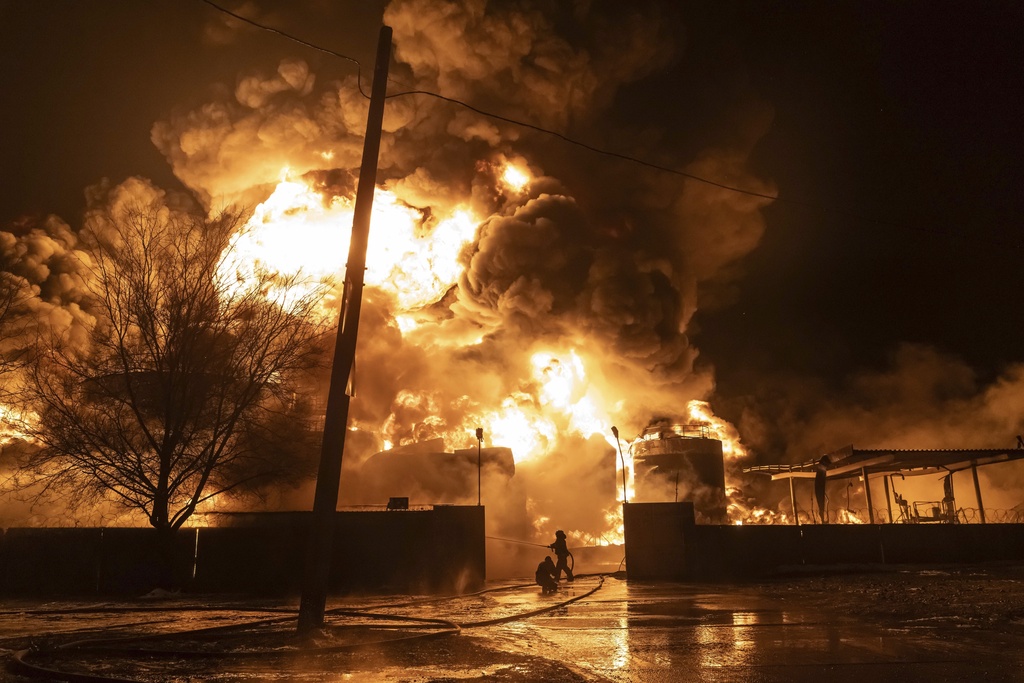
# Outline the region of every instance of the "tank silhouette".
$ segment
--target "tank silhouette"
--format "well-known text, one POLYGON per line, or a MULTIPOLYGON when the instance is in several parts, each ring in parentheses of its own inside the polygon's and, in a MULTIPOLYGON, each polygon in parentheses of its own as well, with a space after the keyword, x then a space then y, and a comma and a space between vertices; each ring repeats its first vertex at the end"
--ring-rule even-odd
POLYGON ((635 498, 637 502, 669 502, 688 501, 693 503, 697 521, 707 523, 727 523, 727 513, 723 450, 721 441, 710 437, 708 426, 703 424, 656 424, 646 428, 631 445, 635 470, 635 498))

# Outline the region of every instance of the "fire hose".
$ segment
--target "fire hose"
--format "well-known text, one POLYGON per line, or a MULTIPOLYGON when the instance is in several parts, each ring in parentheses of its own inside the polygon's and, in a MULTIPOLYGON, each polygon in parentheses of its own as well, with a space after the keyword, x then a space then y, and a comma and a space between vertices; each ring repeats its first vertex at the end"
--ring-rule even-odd
MULTIPOLYGON (((78 640, 49 648, 36 646, 16 651, 12 659, 11 668, 20 674, 35 678, 70 681, 77 683, 137 683, 137 679, 120 678, 108 675, 62 671, 38 662, 48 653, 71 652, 111 656, 140 657, 150 660, 161 658, 188 660, 216 658, 256 660, 281 658, 289 653, 334 653, 375 646, 382 646, 414 639, 440 637, 459 634, 463 629, 485 627, 527 618, 562 608, 592 595, 604 585, 604 575, 598 575, 598 585, 572 598, 531 611, 488 620, 459 623, 439 618, 426 618, 369 612, 384 607, 395 607, 475 596, 491 592, 526 588, 533 584, 518 584, 493 588, 458 596, 438 596, 398 603, 390 603, 362 608, 337 608, 328 610, 327 614, 342 616, 356 616, 373 620, 404 622, 403 630, 429 629, 429 632, 376 641, 332 646, 314 645, 285 650, 274 648, 269 650, 215 651, 204 649, 166 649, 137 647, 133 645, 148 641, 207 636, 291 621, 294 617, 279 616, 233 624, 175 632, 114 638, 78 640)), ((118 608, 79 609, 77 610, 53 610, 58 613, 95 611, 118 612, 118 608)), ((153 608, 136 609, 128 607, 123 612, 144 612, 153 608)), ((341 630, 358 626, 329 626, 328 630, 341 630)), ((276 608, 250 611, 277 612, 276 608)), ((175 608, 157 609, 155 611, 174 611, 175 608)))
MULTIPOLYGON (((277 658, 289 651, 313 654, 338 652, 371 646, 382 646, 413 639, 441 637, 460 633, 463 629, 489 626, 527 618, 561 608, 590 596, 603 586, 604 575, 598 574, 598 586, 572 598, 531 611, 489 620, 459 623, 443 619, 377 613, 373 610, 414 605, 475 596, 490 592, 526 588, 534 584, 518 584, 492 588, 459 596, 438 596, 357 608, 337 608, 328 610, 326 614, 404 623, 382 627, 409 630, 423 629, 428 632, 355 644, 302 646, 284 651, 277 649, 212 652, 204 649, 165 649, 137 646, 145 641, 192 638, 199 636, 227 635, 232 631, 279 625, 293 619, 288 609, 263 608, 244 611, 277 613, 281 615, 234 624, 195 629, 172 633, 142 635, 123 638, 85 639, 49 647, 34 646, 15 652, 11 667, 22 674, 36 678, 54 679, 84 683, 130 683, 127 679, 89 673, 73 673, 48 667, 38 660, 50 652, 73 652, 104 656, 188 659, 214 658, 259 660, 277 658)), ((172 612, 181 608, 148 606, 144 608, 93 607, 62 610, 39 610, 46 613, 129 612, 172 612)), ((496 540, 552 549, 547 545, 494 537, 486 537, 496 540)), ((224 608, 192 606, 186 610, 213 611, 224 608)), ((327 630, 343 630, 360 626, 333 625, 327 630)), ((570 572, 574 564, 574 557, 569 550, 570 572)), ((155 622, 140 622, 137 626, 155 622)))
MULTIPOLYGON (((547 545, 511 539, 490 536, 486 536, 487 539, 496 540, 506 542, 545 548, 546 549, 553 550, 552 545, 547 545)), ((570 559, 569 569, 570 573, 574 571, 574 556, 568 548, 566 550, 570 559)))

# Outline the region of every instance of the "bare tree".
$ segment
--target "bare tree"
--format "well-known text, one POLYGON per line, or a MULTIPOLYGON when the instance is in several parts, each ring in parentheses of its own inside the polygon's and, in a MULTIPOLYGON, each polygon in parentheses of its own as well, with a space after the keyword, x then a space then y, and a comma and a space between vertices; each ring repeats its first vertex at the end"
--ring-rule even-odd
POLYGON ((89 310, 97 319, 86 349, 60 343, 47 344, 32 367, 31 383, 37 416, 31 435, 42 447, 29 458, 25 466, 44 493, 70 495, 75 504, 109 499, 143 514, 156 529, 178 529, 204 501, 225 494, 235 494, 305 473, 315 460, 316 446, 305 426, 300 378, 314 367, 325 329, 317 312, 327 284, 253 269, 244 281, 224 264, 242 216, 228 211, 211 219, 174 211, 158 203, 106 208, 91 215, 82 236, 89 245, 89 310), (304 459, 301 452, 304 439, 311 445, 304 459))

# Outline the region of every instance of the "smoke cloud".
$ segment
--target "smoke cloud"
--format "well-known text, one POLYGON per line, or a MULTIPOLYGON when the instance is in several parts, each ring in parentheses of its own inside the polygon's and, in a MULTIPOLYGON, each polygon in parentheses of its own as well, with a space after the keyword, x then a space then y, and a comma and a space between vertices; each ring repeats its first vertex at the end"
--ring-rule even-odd
MULTIPOLYGON (((617 454, 607 432, 613 423, 628 437, 658 418, 684 421, 687 401, 714 396, 714 372, 699 360, 691 322, 697 309, 729 305, 745 256, 757 248, 766 228, 762 211, 771 201, 588 151, 531 128, 411 91, 427 90, 600 147, 767 196, 776 188, 747 167, 750 154, 771 123, 772 108, 746 91, 721 104, 719 129, 703 147, 672 133, 689 112, 668 110, 667 97, 654 117, 633 101, 631 86, 658 78, 658 89, 676 87, 661 76, 686 57, 685 28, 667 2, 579 3, 392 0, 382 18, 395 32, 377 183, 418 216, 417 235, 437 240, 444 220, 462 209, 474 217, 475 233, 455 259, 459 275, 434 301, 406 309, 382 286, 365 290, 342 486, 342 504, 381 504, 390 496, 408 496, 415 502, 476 503, 474 467, 426 471, 419 480, 372 474, 370 463, 391 448, 431 444, 444 451, 477 448, 473 427, 485 428, 484 448, 512 450, 516 474, 489 465, 481 471, 489 534, 548 543, 557 527, 569 532, 571 544, 617 537, 617 454), (518 187, 502 180, 506 166, 519 168, 529 179, 518 187)), ((255 57, 233 83, 214 84, 207 99, 171 112, 152 126, 151 138, 178 178, 210 211, 232 204, 254 207, 268 198, 284 177, 300 179, 318 192, 324 207, 353 194, 362 151, 370 70, 325 78, 298 45, 284 58, 255 57)), ((863 448, 1003 447, 1024 430, 1024 365, 1009 366, 992 382, 981 381, 962 361, 925 346, 906 344, 895 350, 888 367, 850 376, 840 388, 807 377, 761 377, 750 395, 721 403, 759 463, 803 462, 850 444, 863 448)), ((0 351, 16 356, 42 335, 55 334, 84 346, 94 320, 86 309, 79 233, 57 217, 23 219, 0 230, 0 271, 19 293, 19 325, 5 329, 0 351)), ((185 200, 136 178, 89 189, 93 206, 157 202, 173 212, 185 200)), ((987 505, 1010 508, 1021 503, 1024 469, 1010 464, 982 468, 987 505)), ((733 463, 726 474, 745 504, 786 510, 789 495, 739 473, 733 463)), ((205 42, 232 48, 257 29, 215 11, 203 28, 205 42)), ((270 506, 309 508, 312 485, 269 493, 270 506)), ((281 18, 248 1, 232 9, 272 26, 281 18)), ((371 239, 397 239, 386 225, 374 224, 371 239)), ((309 241, 310 256, 323 247, 309 241)))
MULTIPOLYGON (((435 97, 398 93, 422 88, 495 113, 766 194, 774 188, 748 171, 745 159, 770 118, 760 108, 750 117, 755 123, 695 155, 664 145, 664 130, 617 122, 610 113, 629 104, 621 90, 683 58, 682 27, 663 3, 553 6, 543 2, 506 3, 394 0, 385 11, 384 22, 394 28, 394 52, 378 174, 378 183, 419 214, 421 235, 433 235, 443 218, 462 208, 476 216, 476 234, 457 257, 461 275, 435 302, 403 311, 392 294, 370 287, 365 294, 342 490, 342 504, 383 503, 382 495, 438 496, 426 487, 404 492, 366 484, 361 468, 379 450, 441 438, 447 450, 476 446, 471 427, 484 426, 488 447, 510 447, 518 461, 513 479, 490 473, 486 483, 489 527, 519 538, 548 539, 562 527, 576 543, 617 535, 616 452, 607 430, 617 423, 626 435, 640 431, 655 416, 684 416, 687 400, 705 398, 714 390, 711 371, 693 369, 698 353, 687 331, 702 298, 737 277, 737 264, 756 246, 766 226, 760 211, 768 201, 581 150, 528 127, 484 116, 435 97), (513 164, 530 177, 521 187, 502 182, 502 171, 513 164)), ((171 113, 152 127, 152 140, 180 179, 211 211, 232 203, 254 206, 268 197, 283 177, 300 178, 323 193, 323 204, 350 193, 360 162, 367 107, 354 74, 326 81, 300 55, 253 65, 253 69, 216 88, 207 102, 171 113)), ((27 251, 22 258, 26 280, 39 288, 39 299, 66 316, 66 328, 87 315, 75 309, 72 275, 59 256, 74 247, 74 235, 64 224, 49 227, 50 251, 27 251), (29 263, 47 264, 51 271, 30 276, 29 263)), ((228 45, 234 32, 252 29, 221 18, 207 27, 207 41, 228 45)), ((108 190, 110 203, 159 190, 135 180, 108 190)), ((304 506, 312 486, 282 494, 279 503, 304 506)), ((476 502, 461 483, 446 493, 451 502, 476 502)))
MULTIPOLYGON (((707 397, 714 383, 709 373, 692 368, 698 353, 686 334, 701 288, 721 277, 757 244, 765 226, 759 211, 767 202, 678 177, 664 177, 564 146, 553 157, 551 137, 420 94, 390 98, 385 116, 378 180, 401 201, 422 212, 425 233, 436 226, 434 218, 466 206, 479 220, 477 235, 461 254, 462 277, 438 302, 407 314, 417 319, 415 330, 399 331, 395 301, 367 290, 360 331, 352 420, 357 429, 346 451, 346 476, 356 481, 363 462, 386 447, 444 437, 448 448, 471 447, 476 441, 464 430, 498 414, 527 416, 511 443, 492 443, 537 454, 517 464, 514 488, 490 485, 489 509, 503 510, 495 523, 509 533, 547 536, 560 527, 590 541, 607 532, 616 508, 616 453, 606 433, 613 420, 637 432, 655 415, 682 415, 688 400, 707 397), (574 405, 585 399, 595 407, 586 428, 580 415, 558 410, 544 387, 564 374, 572 375, 574 405), (518 189, 503 186, 500 174, 509 162, 527 170, 532 181, 518 189), (586 372, 571 369, 573 353, 586 372)), ((421 88, 557 131, 585 133, 600 125, 622 86, 654 73, 680 55, 682 47, 660 7, 553 8, 547 3, 494 4, 483 1, 396 0, 388 5, 383 21, 395 30, 390 94, 421 88)), ((321 84, 305 62, 292 58, 260 73, 245 74, 225 97, 155 124, 152 137, 180 179, 208 202, 260 201, 281 177, 282 169, 312 178, 358 169, 366 107, 353 77, 321 84)), ((672 165, 768 193, 773 189, 743 168, 751 139, 738 135, 736 148, 707 149, 694 160, 672 159, 672 165)), ((382 503, 375 486, 344 486, 343 503, 382 503)))
POLYGON ((78 237, 65 222, 53 215, 40 219, 24 218, 0 232, 0 268, 5 278, 5 285, 13 289, 12 299, 16 303, 4 323, 2 346, 5 359, 24 353, 40 336, 57 335, 76 345, 84 344, 93 319, 82 307, 84 281, 82 263, 85 254, 77 249, 78 237))

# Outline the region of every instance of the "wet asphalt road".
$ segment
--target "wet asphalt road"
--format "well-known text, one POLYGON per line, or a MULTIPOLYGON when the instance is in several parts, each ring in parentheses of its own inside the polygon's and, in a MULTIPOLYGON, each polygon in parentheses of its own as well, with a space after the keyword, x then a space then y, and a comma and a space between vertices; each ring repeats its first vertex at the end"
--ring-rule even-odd
MULTIPOLYGON (((829 612, 802 610, 799 605, 781 603, 770 594, 770 587, 659 585, 610 581, 591 599, 569 607, 564 614, 539 617, 515 624, 518 642, 534 642, 533 651, 552 658, 560 656, 587 680, 663 682, 676 681, 729 682, 793 682, 1024 681, 1024 624, 1011 633, 962 627, 954 623, 910 622, 891 624, 870 623, 845 615, 840 601, 829 612)), ((508 638, 507 633, 495 633, 494 640, 508 638)))
MULTIPOLYGON (((522 585, 479 595, 392 606, 407 601, 400 597, 346 600, 344 605, 404 616, 446 619, 464 626, 459 634, 420 639, 421 631, 381 628, 354 617, 331 617, 339 631, 316 644, 332 646, 354 638, 393 642, 352 650, 313 654, 286 653, 276 659, 165 657, 155 662, 144 658, 79 652, 39 661, 63 670, 96 671, 129 679, 151 681, 407 681, 411 683, 469 681, 764 682, 861 682, 1024 681, 1024 623, 1010 622, 981 626, 948 619, 893 618, 880 622, 851 615, 839 598, 832 604, 802 605, 800 599, 781 595, 778 584, 736 585, 642 584, 613 577, 585 577, 547 597, 535 587, 522 585), (518 618, 549 607, 552 611, 518 618)), ((206 604, 193 597, 167 600, 159 604, 119 603, 125 610, 64 612, 65 607, 89 605, 9 603, 0 605, 0 644, 10 652, 34 642, 49 646, 81 637, 170 632, 242 622, 276 614, 258 612, 260 605, 206 604)), ((244 650, 272 649, 291 638, 290 625, 258 626, 244 650)), ((223 635, 213 635, 199 647, 237 647, 247 636, 229 646, 223 635)), ((174 637, 168 641, 184 651, 196 645, 174 637)), ((2 680, 12 683, 30 680, 9 672, 2 680)))

